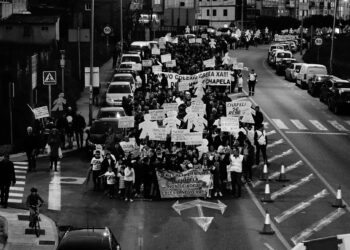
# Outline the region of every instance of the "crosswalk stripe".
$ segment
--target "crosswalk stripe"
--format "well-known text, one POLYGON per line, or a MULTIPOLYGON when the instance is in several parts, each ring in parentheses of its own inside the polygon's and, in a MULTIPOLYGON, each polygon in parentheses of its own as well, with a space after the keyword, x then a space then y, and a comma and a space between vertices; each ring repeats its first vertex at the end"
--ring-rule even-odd
POLYGON ((273 134, 276 134, 276 131, 274 130, 272 130, 268 132, 267 131, 266 135, 269 136, 273 134))
POLYGON ((338 130, 341 131, 348 131, 348 129, 347 129, 337 121, 335 120, 329 120, 328 122, 334 127, 338 130))
POLYGON ((283 143, 285 141, 282 139, 275 141, 267 145, 267 148, 271 148, 275 146, 283 143))
POLYGON ((322 191, 312 196, 306 200, 301 202, 285 211, 279 215, 275 217, 275 220, 279 223, 283 222, 285 220, 301 211, 310 206, 311 206, 311 204, 317 200, 322 198, 328 195, 329 194, 327 190, 325 189, 322 190, 322 191))
POLYGON ((9 195, 9 197, 23 197, 23 193, 16 193, 10 192, 9 195))
POLYGON ((309 120, 311 124, 312 124, 318 129, 323 131, 327 131, 328 129, 319 122, 320 121, 314 120, 309 120))
POLYGON ((8 203, 22 203, 22 199, 15 199, 9 198, 8 201, 8 203))
POLYGON ((29 168, 26 166, 16 166, 15 164, 14 168, 17 169, 27 170, 29 168))
POLYGON ((294 150, 290 149, 286 151, 285 151, 278 155, 275 155, 268 159, 268 162, 271 162, 283 157, 292 153, 293 151, 294 150))
POLYGON ((311 174, 307 176, 294 183, 287 186, 271 194, 271 199, 273 200, 280 196, 284 195, 296 189, 300 186, 308 182, 315 177, 311 174))
POLYGON ((16 181, 16 184, 19 185, 25 185, 25 181, 16 181))
POLYGON ((346 213, 345 209, 339 208, 334 211, 333 211, 329 214, 320 220, 314 223, 308 228, 307 228, 301 232, 291 238, 291 240, 295 245, 300 242, 308 238, 314 233, 319 231, 346 213))
POLYGON ((287 125, 281 120, 279 119, 272 119, 272 120, 279 129, 288 129, 287 125))
POLYGON ((24 187, 20 187, 12 186, 10 187, 10 191, 24 191, 24 187))
POLYGON ((300 130, 307 130, 307 127, 303 125, 300 121, 300 120, 295 119, 291 119, 291 122, 300 130))
POLYGON ((26 176, 20 175, 16 175, 16 179, 26 179, 26 176))
POLYGON ((28 162, 24 161, 25 162, 18 162, 16 161, 12 163, 15 165, 28 166, 28 162))
POLYGON ((23 170, 16 170, 15 168, 15 173, 27 173, 27 171, 23 170))

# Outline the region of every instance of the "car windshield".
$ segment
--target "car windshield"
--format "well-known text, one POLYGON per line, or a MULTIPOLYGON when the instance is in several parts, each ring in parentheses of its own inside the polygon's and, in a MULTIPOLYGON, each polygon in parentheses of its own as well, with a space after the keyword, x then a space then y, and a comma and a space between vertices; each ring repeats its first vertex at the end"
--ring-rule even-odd
POLYGON ((129 49, 132 51, 140 51, 141 50, 141 46, 137 45, 131 45, 129 49))
POLYGON ((114 121, 109 121, 107 122, 94 122, 92 125, 90 130, 91 134, 104 134, 111 128, 114 130, 112 131, 117 131, 118 126, 118 122, 114 121))
POLYGON ((132 64, 121 64, 120 67, 122 69, 131 69, 132 68, 132 64))
POLYGON ((335 82, 334 85, 336 88, 350 88, 350 82, 335 82))
POLYGON ((135 56, 123 56, 122 58, 122 62, 130 62, 141 63, 141 61, 139 57, 135 56))
POLYGON ((98 119, 103 118, 118 118, 124 116, 125 116, 125 115, 124 111, 100 111, 100 113, 98 115, 98 119))
POLYGON ((326 70, 322 67, 313 67, 309 69, 308 72, 310 74, 324 74, 326 73, 327 75, 327 72, 324 71, 326 70))
POLYGON ((121 85, 117 84, 119 85, 110 85, 109 90, 108 88, 108 93, 131 93, 131 89, 129 85, 121 85))
POLYGON ((129 81, 131 82, 133 80, 132 76, 114 76, 112 81, 126 81, 130 82, 129 81))
POLYGON ((292 57, 291 54, 287 53, 278 53, 277 56, 277 58, 291 58, 292 57))

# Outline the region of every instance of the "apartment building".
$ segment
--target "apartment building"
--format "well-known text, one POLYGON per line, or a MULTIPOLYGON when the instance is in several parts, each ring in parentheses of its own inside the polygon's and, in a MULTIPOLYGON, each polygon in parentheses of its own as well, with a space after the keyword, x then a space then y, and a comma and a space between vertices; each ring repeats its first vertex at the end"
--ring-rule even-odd
POLYGON ((6 18, 13 14, 18 14, 25 13, 27 10, 27 0, 0 0, 0 19, 6 18))
POLYGON ((198 8, 196 18, 198 20, 207 20, 210 26, 217 28, 224 27, 224 25, 230 26, 231 22, 236 20, 236 0, 198 0, 198 8))

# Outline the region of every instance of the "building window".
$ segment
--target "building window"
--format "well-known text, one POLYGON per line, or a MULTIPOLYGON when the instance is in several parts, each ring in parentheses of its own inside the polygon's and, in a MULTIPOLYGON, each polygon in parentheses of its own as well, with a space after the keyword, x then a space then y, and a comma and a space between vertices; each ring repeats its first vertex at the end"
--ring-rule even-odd
POLYGON ((48 27, 46 26, 42 26, 41 29, 43 31, 48 31, 48 27))
POLYGON ((213 16, 216 16, 217 14, 216 9, 213 9, 213 16))
POLYGON ((23 27, 23 36, 26 37, 30 37, 31 33, 31 29, 30 26, 26 25, 23 27))
POLYGON ((91 3, 85 3, 85 11, 91 11, 91 3))
POLYGON ((6 30, 12 30, 12 26, 6 26, 6 30))
POLYGON ((183 7, 185 6, 185 2, 180 2, 180 6, 183 7))
POLYGON ((227 9, 223 9, 223 16, 227 16, 228 14, 228 13, 227 9))
POLYGON ((207 9, 207 16, 210 16, 210 11, 211 10, 207 9))
POLYGON ((160 0, 155 0, 154 4, 160 4, 160 0))

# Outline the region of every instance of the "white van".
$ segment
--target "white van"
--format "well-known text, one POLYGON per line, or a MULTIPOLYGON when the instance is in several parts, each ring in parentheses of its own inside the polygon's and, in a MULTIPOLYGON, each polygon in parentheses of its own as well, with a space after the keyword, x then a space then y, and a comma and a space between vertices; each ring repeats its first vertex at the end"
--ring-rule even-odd
POLYGON ((280 62, 284 59, 291 59, 293 56, 291 52, 286 50, 276 50, 275 55, 274 53, 273 65, 276 66, 276 64, 280 62))
POLYGON ((283 46, 277 43, 270 45, 268 52, 268 59, 270 55, 274 49, 279 49, 283 50, 285 48, 283 46))
POLYGON ((321 75, 328 75, 326 66, 319 64, 303 64, 300 69, 299 73, 297 74, 296 81, 296 85, 298 85, 302 88, 304 88, 308 86, 308 83, 309 79, 316 75, 320 74, 321 75))

